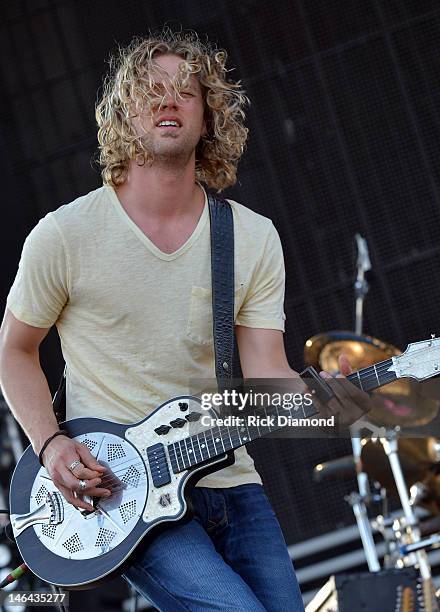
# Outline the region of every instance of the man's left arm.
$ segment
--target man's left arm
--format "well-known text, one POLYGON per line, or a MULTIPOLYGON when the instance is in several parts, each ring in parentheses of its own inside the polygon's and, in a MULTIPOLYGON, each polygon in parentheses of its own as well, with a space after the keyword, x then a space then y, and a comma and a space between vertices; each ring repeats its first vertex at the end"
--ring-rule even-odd
POLYGON ((238 325, 235 328, 240 357, 241 367, 245 379, 254 378, 276 378, 280 379, 289 378, 299 378, 299 374, 289 366, 284 346, 283 334, 282 330, 253 328, 238 325))
MULTIPOLYGON (((244 379, 277 379, 284 390, 290 389, 296 393, 304 393, 308 391, 298 373, 289 366, 284 346, 283 332, 279 330, 255 328, 240 326, 235 327, 242 371, 244 379)), ((325 407, 316 402, 321 414, 325 415, 332 414, 339 415, 341 425, 350 425, 360 418, 371 409, 370 397, 347 380, 346 376, 351 373, 351 368, 346 355, 340 355, 339 360, 340 373, 335 378, 326 372, 321 372, 321 377, 330 383, 334 396, 325 407)))

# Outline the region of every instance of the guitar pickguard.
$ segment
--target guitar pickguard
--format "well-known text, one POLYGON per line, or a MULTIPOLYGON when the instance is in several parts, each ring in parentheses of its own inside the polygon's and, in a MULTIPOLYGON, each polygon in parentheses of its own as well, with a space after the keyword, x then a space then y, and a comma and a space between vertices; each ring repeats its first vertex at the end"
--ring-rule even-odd
MULTIPOLYGON (((148 493, 148 482, 144 462, 131 444, 122 438, 109 433, 91 432, 75 437, 77 441, 86 445, 97 460, 111 470, 111 476, 104 476, 103 487, 107 478, 111 478, 113 493, 110 498, 99 501, 99 508, 95 513, 85 514, 68 503, 62 498, 64 506, 64 519, 58 524, 37 524, 32 527, 40 540, 51 552, 63 558, 79 560, 99 557, 117 546, 129 535, 136 525, 143 512, 148 493)), ((30 504, 31 512, 45 503, 47 493, 57 491, 45 468, 41 468, 36 477, 31 491, 30 504)))
MULTIPOLYGON (((137 449, 145 461, 146 465, 148 481, 152 484, 152 478, 150 465, 147 459, 147 448, 159 443, 163 444, 165 448, 171 443, 179 440, 191 433, 199 432, 206 428, 201 425, 200 421, 190 422, 181 427, 170 427, 166 434, 158 434, 155 430, 161 426, 174 422, 194 412, 198 413, 202 412, 199 400, 188 396, 184 398, 176 398, 164 404, 161 408, 150 415, 148 419, 127 429, 125 436, 137 449), (181 408, 182 404, 186 406, 184 412, 181 408)), ((169 459, 168 451, 166 451, 171 482, 164 486, 157 488, 151 485, 142 519, 147 523, 154 523, 160 520, 175 520, 180 518, 186 509, 186 504, 181 485, 187 478, 188 472, 173 473, 169 459)), ((220 456, 213 464, 224 461, 224 456, 220 456)), ((199 470, 193 468, 192 474, 199 470)), ((202 465, 199 469, 203 469, 202 465)))

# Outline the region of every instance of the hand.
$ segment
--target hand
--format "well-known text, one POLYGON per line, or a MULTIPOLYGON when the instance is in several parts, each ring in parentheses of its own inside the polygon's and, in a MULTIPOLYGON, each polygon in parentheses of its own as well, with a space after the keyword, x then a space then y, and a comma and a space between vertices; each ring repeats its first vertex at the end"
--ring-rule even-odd
POLYGON ((48 445, 43 454, 43 462, 53 482, 65 497, 66 501, 79 508, 91 511, 96 509, 92 506, 78 496, 86 495, 94 497, 107 497, 111 495, 111 490, 98 487, 107 468, 99 464, 86 446, 71 439, 66 436, 57 436, 48 445), (71 471, 68 467, 78 458, 82 462, 71 471), (85 480, 88 484, 84 490, 79 487, 79 480, 85 480))
POLYGON ((329 384, 335 396, 328 402, 326 406, 329 416, 333 415, 337 416, 340 425, 350 426, 372 409, 372 403, 369 395, 350 382, 346 378, 352 371, 348 357, 344 354, 341 354, 338 359, 340 374, 334 376, 324 371, 320 372, 320 376, 328 382, 333 381, 329 384))

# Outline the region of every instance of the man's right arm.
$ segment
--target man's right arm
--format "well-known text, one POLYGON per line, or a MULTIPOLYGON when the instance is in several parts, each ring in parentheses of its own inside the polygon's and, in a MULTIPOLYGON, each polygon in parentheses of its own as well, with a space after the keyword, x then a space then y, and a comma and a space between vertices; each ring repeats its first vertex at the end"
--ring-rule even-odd
MULTIPOLYGON (((19 321, 7 308, 0 331, 0 383, 7 403, 31 442, 34 452, 38 455, 45 441, 59 429, 53 409, 50 390, 39 360, 39 347, 50 328, 38 328, 19 321)), ((75 497, 74 492, 79 492, 78 483, 80 478, 88 480, 87 495, 105 496, 106 490, 96 488, 105 469, 91 455, 86 447, 64 436, 58 436, 50 442, 43 454, 43 461, 54 482, 69 502, 84 509, 93 510, 90 505, 75 497), (76 459, 80 459, 82 463, 73 474, 67 467, 76 459)))
POLYGON ((50 329, 34 327, 20 321, 7 308, 0 331, 0 381, 5 398, 15 417, 22 427, 32 444, 34 450, 37 455, 46 439, 59 429, 52 406, 52 401, 48 383, 40 365, 39 356, 39 346, 50 329))

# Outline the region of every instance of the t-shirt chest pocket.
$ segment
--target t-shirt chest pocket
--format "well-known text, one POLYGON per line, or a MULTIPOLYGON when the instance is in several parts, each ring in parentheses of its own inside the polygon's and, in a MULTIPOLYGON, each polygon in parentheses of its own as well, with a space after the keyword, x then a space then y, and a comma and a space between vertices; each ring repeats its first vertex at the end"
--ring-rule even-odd
MULTIPOLYGON (((207 289, 199 286, 192 286, 189 313, 186 332, 186 336, 192 341, 198 344, 208 345, 213 343, 212 295, 211 289, 207 289)), ((240 304, 240 298, 243 288, 241 285, 235 292, 234 301, 235 299, 235 313, 240 304)))

